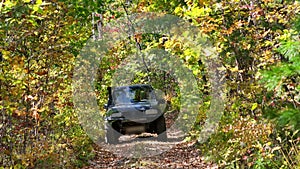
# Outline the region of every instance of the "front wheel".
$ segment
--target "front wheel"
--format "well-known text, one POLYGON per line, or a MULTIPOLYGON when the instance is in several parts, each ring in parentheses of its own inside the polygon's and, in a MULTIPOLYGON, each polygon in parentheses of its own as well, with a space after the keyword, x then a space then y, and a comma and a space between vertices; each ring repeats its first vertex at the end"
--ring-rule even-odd
POLYGON ((107 121, 105 124, 105 142, 108 144, 116 144, 120 141, 118 141, 119 137, 119 133, 114 129, 113 128, 107 121))
POLYGON ((158 141, 165 141, 163 142, 167 141, 166 126, 166 124, 164 116, 163 115, 161 116, 157 119, 155 121, 155 130, 158 136, 158 141))

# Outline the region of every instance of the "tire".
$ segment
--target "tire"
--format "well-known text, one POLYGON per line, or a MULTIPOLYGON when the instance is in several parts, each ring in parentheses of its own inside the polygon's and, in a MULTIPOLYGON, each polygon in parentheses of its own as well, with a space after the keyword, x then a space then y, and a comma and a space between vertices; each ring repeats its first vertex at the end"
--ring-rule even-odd
POLYGON ((155 125, 155 129, 156 133, 158 136, 158 141, 165 141, 163 142, 167 141, 166 126, 166 124, 164 116, 163 115, 161 116, 157 119, 156 118, 155 125))
POLYGON ((105 127, 105 142, 108 144, 117 144, 119 143, 118 138, 119 140, 119 136, 120 134, 114 129, 113 128, 110 124, 106 122, 105 127))

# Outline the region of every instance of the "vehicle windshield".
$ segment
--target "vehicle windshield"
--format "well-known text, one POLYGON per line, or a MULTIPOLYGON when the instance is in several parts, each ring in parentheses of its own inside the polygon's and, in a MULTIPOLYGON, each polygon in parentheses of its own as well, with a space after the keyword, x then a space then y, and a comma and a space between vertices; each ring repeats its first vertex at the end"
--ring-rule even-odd
POLYGON ((130 86, 128 87, 119 87, 114 89, 113 94, 115 104, 130 104, 140 102, 145 102, 149 101, 150 102, 154 100, 155 100, 155 96, 153 90, 150 86, 130 86))

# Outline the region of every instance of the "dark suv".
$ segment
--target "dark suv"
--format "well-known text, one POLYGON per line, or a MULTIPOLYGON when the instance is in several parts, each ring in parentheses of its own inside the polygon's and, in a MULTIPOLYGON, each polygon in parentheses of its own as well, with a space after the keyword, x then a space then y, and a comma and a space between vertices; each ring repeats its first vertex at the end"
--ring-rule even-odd
POLYGON ((115 144, 119 142, 119 138, 121 135, 130 134, 152 133, 157 134, 158 141, 166 141, 167 137, 166 132, 166 126, 163 107, 164 103, 163 99, 158 97, 151 85, 143 84, 136 85, 124 86, 112 88, 108 88, 109 97, 108 102, 104 107, 106 109, 105 118, 105 133, 106 143, 115 144))

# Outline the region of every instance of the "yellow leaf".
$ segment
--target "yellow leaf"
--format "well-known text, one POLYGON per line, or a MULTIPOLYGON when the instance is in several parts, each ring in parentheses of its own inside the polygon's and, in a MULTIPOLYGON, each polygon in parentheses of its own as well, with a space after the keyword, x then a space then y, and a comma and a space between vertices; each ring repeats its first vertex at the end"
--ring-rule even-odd
POLYGON ((230 69, 231 72, 238 72, 238 67, 237 66, 235 67, 230 69))
POLYGON ((42 3, 42 0, 37 0, 35 5, 33 6, 33 10, 36 11, 38 11, 39 10, 42 3))
POLYGON ((174 11, 175 14, 180 14, 182 12, 182 8, 180 7, 176 7, 174 11))
POLYGON ((39 6, 38 5, 34 5, 33 8, 34 11, 38 11, 39 10, 39 6))
POLYGON ((42 0, 37 0, 36 3, 37 5, 41 5, 42 4, 42 0))
POLYGON ((251 108, 251 111, 255 110, 257 108, 258 104, 256 103, 254 103, 251 108))

